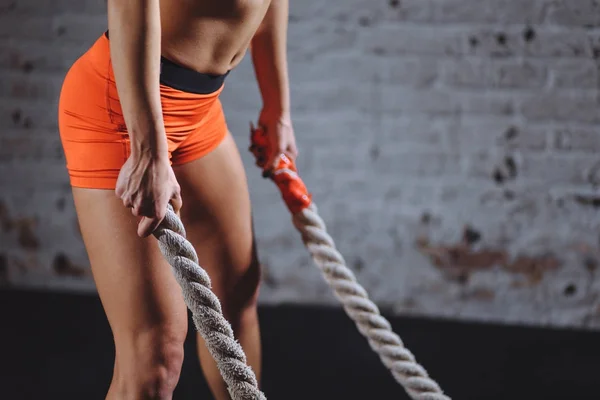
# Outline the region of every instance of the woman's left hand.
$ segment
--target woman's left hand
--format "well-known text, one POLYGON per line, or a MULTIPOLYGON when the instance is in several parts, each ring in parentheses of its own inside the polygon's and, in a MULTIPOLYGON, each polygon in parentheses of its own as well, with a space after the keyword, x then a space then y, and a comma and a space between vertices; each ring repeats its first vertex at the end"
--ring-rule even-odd
POLYGON ((290 113, 273 113, 263 110, 260 114, 258 122, 260 127, 265 130, 269 143, 269 150, 268 159, 265 164, 264 171, 269 172, 277 166, 279 155, 283 153, 293 161, 295 161, 298 155, 298 151, 291 119, 290 113))

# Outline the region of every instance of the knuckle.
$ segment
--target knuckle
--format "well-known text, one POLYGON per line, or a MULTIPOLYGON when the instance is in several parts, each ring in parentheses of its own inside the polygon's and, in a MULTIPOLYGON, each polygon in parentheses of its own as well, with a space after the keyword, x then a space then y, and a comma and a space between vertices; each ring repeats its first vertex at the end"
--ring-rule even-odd
POLYGON ((156 206, 154 210, 154 217, 157 219, 162 220, 166 215, 166 207, 160 207, 156 206))

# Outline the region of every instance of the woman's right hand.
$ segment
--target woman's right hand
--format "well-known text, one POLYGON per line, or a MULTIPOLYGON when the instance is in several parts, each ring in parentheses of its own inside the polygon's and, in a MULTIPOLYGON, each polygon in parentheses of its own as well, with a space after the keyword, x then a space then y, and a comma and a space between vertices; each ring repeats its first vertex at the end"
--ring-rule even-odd
POLYGON ((158 227, 166 215, 167 205, 171 202, 175 212, 178 213, 182 205, 179 185, 169 161, 168 155, 160 156, 154 156, 147 152, 131 154, 121 169, 118 178, 115 192, 118 197, 122 199, 124 205, 132 210, 133 215, 141 217, 137 232, 140 237, 147 237, 158 227))

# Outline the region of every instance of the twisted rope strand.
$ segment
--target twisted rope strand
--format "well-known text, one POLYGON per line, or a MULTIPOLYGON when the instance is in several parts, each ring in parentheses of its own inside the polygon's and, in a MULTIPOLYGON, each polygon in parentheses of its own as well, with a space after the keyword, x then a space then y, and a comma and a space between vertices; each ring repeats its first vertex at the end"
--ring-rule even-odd
POLYGON ((255 374, 247 364, 246 356, 240 344, 236 341, 230 324, 223 316, 220 301, 211 289, 211 281, 206 271, 198 265, 198 257, 191 243, 185 238, 186 234, 182 223, 170 205, 165 218, 154 234, 159 243, 160 250, 171 266, 176 279, 181 286, 184 299, 187 306, 192 311, 194 324, 206 343, 208 349, 215 361, 233 400, 266 400, 265 396, 259 389, 255 374))
POLYGON ((377 306, 370 300, 366 291, 358 282, 352 271, 347 267, 344 259, 336 248, 333 240, 326 230, 325 223, 318 214, 316 206, 312 203, 308 207, 293 215, 293 224, 301 234, 304 243, 327 282, 333 290, 336 297, 341 302, 346 313, 355 323, 360 333, 367 338, 369 345, 379 356, 383 363, 391 372, 396 381, 401 384, 412 399, 417 400, 451 400, 443 392, 437 383, 431 378, 423 367, 417 363, 414 356, 404 345, 399 336, 392 331, 390 323, 381 315, 377 306))

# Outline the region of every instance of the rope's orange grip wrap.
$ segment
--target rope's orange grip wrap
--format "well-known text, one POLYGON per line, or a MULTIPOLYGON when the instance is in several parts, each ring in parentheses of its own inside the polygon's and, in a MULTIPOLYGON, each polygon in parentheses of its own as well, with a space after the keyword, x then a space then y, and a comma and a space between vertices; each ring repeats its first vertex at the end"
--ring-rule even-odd
MULTIPOLYGON (((286 205, 292 214, 296 214, 311 205, 312 197, 305 185, 299 176, 297 169, 293 161, 284 154, 280 154, 276 168, 270 171, 263 172, 263 177, 271 178, 275 183, 279 189, 286 205)), ((250 128, 251 134, 251 145, 249 149, 255 157, 257 166, 264 170, 265 164, 269 158, 271 151, 269 142, 265 132, 261 127, 256 128, 251 124, 250 128)))

